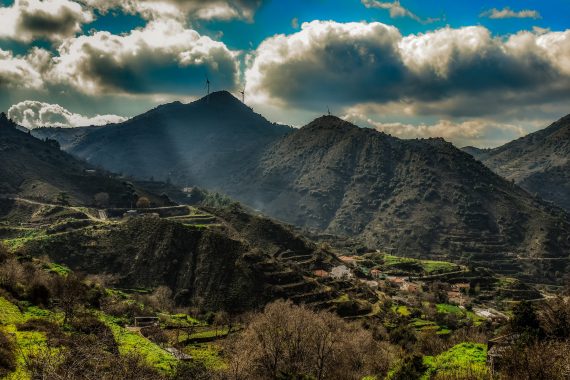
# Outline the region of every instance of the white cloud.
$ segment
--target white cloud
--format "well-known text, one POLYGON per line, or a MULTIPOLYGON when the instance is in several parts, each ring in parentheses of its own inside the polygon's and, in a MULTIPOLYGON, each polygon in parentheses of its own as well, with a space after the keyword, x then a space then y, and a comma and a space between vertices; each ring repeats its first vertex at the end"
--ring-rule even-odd
POLYGON ((194 93, 203 87, 203 79, 206 72, 210 76, 214 86, 218 88, 233 88, 238 79, 238 65, 235 52, 230 51, 224 44, 185 27, 175 20, 158 20, 149 22, 144 28, 132 30, 129 34, 115 35, 105 31, 66 40, 58 49, 59 56, 54 58, 55 64, 50 78, 59 83, 68 84, 80 91, 88 94, 109 93, 194 93))
POLYGON ((345 115, 342 118, 359 126, 373 128, 381 132, 384 132, 397 137, 406 139, 417 138, 428 138, 441 137, 451 142, 460 147, 468 145, 475 145, 481 147, 494 147, 525 135, 528 132, 520 126, 509 123, 499 123, 493 120, 481 119, 473 119, 461 121, 441 120, 435 123, 431 124, 422 123, 416 124, 396 122, 383 122, 377 121, 365 114, 361 113, 356 109, 352 109, 345 115))
POLYGON ((111 9, 122 8, 126 13, 139 14, 147 19, 154 19, 163 18, 183 20, 184 18, 207 20, 222 20, 241 19, 251 21, 256 10, 261 4, 262 0, 210 0, 206 1, 202 0, 83 0, 84 3, 105 13, 111 9))
POLYGON ((407 17, 419 22, 426 24, 438 21, 440 20, 437 18, 431 18, 423 19, 418 16, 409 10, 402 6, 399 0, 395 0, 394 2, 389 2, 374 0, 361 0, 363 5, 367 8, 376 8, 388 10, 391 18, 407 17))
POLYGON ((51 104, 37 101, 27 100, 10 107, 8 111, 8 117, 20 125, 30 129, 49 126, 60 127, 72 127, 96 125, 103 125, 111 123, 118 123, 127 119, 125 117, 114 115, 98 115, 89 117, 74 113, 57 104, 51 104))
POLYGON ((93 17, 90 11, 84 9, 81 5, 76 2, 68 0, 15 0, 14 5, 7 7, 0 7, 0 38, 10 39, 27 42, 36 39, 45 39, 54 41, 58 41, 74 35, 80 31, 83 24, 92 21, 93 17))
POLYGON ((487 17, 491 19, 500 19, 517 18, 521 18, 540 19, 541 17, 540 13, 535 10, 527 10, 515 11, 509 8, 510 7, 506 7, 500 10, 496 8, 491 9, 481 13, 480 17, 487 17))
POLYGON ((438 114, 456 117, 468 116, 478 113, 484 115, 500 114, 528 104, 539 105, 562 101, 570 97, 570 30, 562 32, 521 32, 506 38, 492 36, 489 30, 481 26, 472 26, 455 29, 447 27, 426 33, 414 34, 403 37, 396 28, 379 23, 338 23, 330 21, 316 21, 302 24, 301 31, 288 35, 279 35, 266 39, 249 58, 245 76, 250 99, 258 104, 290 105, 308 109, 322 109, 327 104, 339 108, 363 104, 385 105, 393 109, 404 109, 408 115, 438 114))
POLYGON ((45 50, 37 48, 33 48, 28 55, 22 56, 15 56, 11 51, 7 51, 0 49, 0 88, 15 89, 41 89, 44 85, 43 71, 44 73, 49 66, 50 54, 45 50))

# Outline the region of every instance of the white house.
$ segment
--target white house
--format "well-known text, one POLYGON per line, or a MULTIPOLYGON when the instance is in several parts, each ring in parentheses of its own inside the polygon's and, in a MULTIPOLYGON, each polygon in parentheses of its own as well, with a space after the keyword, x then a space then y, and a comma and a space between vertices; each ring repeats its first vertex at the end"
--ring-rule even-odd
POLYGON ((348 268, 344 265, 340 265, 333 268, 330 273, 330 276, 335 279, 352 278, 352 274, 349 268, 348 268))

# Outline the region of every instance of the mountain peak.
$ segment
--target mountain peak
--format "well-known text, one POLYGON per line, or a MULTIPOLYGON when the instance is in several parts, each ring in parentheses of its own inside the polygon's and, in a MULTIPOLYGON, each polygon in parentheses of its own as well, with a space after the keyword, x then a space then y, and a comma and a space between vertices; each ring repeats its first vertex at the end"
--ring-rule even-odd
POLYGON ((225 90, 213 92, 199 99, 196 103, 206 103, 225 106, 232 104, 238 104, 242 105, 243 103, 231 93, 225 90))
POLYGON ((342 130, 346 130, 354 128, 358 128, 353 124, 336 116, 332 115, 324 115, 315 119, 303 128, 316 129, 333 129, 331 128, 342 130))

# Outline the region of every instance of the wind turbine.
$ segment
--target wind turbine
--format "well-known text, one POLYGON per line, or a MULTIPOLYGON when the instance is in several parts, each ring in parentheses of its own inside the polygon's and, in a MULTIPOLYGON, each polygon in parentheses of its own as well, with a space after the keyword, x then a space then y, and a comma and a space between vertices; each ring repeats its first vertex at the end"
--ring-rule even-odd
POLYGON ((331 114, 330 109, 327 105, 327 111, 329 117, 331 114))
POLYGON ((245 103, 245 86, 240 93, 242 96, 242 103, 246 104, 245 103))
POLYGON ((210 82, 208 77, 209 76, 205 75, 206 83, 205 87, 207 88, 207 100, 209 101, 210 86, 210 82))

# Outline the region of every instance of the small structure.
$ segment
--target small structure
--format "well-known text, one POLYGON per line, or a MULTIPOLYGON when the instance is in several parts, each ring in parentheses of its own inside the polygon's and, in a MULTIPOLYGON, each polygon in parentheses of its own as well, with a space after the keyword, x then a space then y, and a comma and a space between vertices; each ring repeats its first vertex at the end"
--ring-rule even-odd
POLYGON ((356 265, 357 259, 353 256, 341 256, 338 258, 346 264, 351 265, 353 266, 356 265))
POLYGON ((452 290, 464 292, 466 293, 467 292, 470 290, 470 284, 468 283, 457 283, 451 285, 452 290))
POLYGON ((400 287, 401 290, 413 293, 416 293, 420 291, 421 290, 419 285, 415 283, 405 281, 400 287))
POLYGON ((144 317, 135 317, 135 327, 141 327, 158 326, 159 324, 159 318, 157 317, 150 316, 146 316, 144 317))
POLYGON ((329 277, 329 272, 325 271, 327 270, 320 269, 316 269, 318 270, 314 270, 313 273, 314 275, 321 278, 325 278, 329 277))
POLYGON ((189 361, 193 359, 192 356, 189 355, 173 347, 167 347, 163 349, 173 355, 176 359, 183 361, 189 361))
POLYGON ((352 274, 349 268, 348 268, 344 265, 340 265, 335 267, 331 270, 330 275, 332 278, 337 279, 352 278, 352 274))
POLYGON ((505 353, 515 342, 519 338, 520 334, 510 334, 502 336, 492 339, 490 339, 487 344, 487 365, 489 366, 491 374, 495 375, 500 368, 501 362, 505 353))
POLYGON ((135 217, 139 215, 138 211, 136 210, 127 210, 123 215, 124 218, 133 217, 135 217))
POLYGON ((382 272, 378 269, 373 269, 369 271, 372 278, 378 279, 382 277, 382 272))
POLYGON ((450 303, 459 305, 460 306, 464 306, 467 302, 467 298, 462 292, 455 290, 450 290, 452 291, 447 291, 447 293, 448 299, 450 303))
POLYGON ((373 290, 377 290, 379 287, 379 285, 377 281, 362 280, 362 282, 368 286, 373 290))

